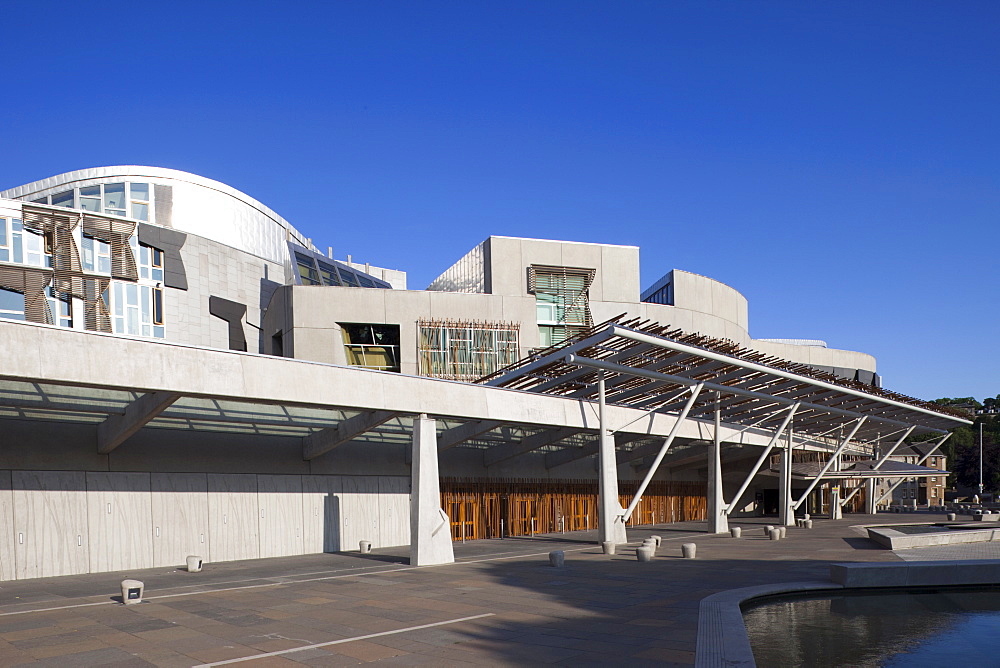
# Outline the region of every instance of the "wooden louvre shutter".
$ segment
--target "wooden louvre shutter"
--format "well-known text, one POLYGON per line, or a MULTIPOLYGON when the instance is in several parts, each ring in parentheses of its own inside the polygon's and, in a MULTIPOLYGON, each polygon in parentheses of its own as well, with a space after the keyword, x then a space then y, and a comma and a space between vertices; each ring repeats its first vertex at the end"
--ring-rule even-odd
POLYGON ((0 288, 17 292, 24 294, 25 304, 25 320, 32 322, 47 324, 53 324, 54 320, 44 292, 51 279, 51 272, 46 269, 34 267, 4 266, 0 268, 0 288))
POLYGON ((596 274, 596 269, 540 265, 528 265, 528 292, 535 295, 544 294, 557 296, 561 307, 561 324, 566 327, 567 339, 584 331, 594 324, 589 306, 589 290, 596 274))

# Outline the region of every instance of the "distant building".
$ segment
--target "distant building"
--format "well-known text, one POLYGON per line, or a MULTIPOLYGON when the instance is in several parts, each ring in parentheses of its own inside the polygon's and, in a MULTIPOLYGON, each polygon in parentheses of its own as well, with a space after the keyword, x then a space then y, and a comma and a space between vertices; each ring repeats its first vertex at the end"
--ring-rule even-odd
MULTIPOLYGON (((911 505, 915 502, 922 506, 940 506, 945 504, 945 491, 947 487, 947 473, 938 476, 908 478, 895 489, 885 503, 891 505, 911 505)), ((933 447, 929 444, 918 443, 901 446, 891 456, 889 460, 917 465, 933 447)), ((927 459, 922 466, 947 472, 946 459, 939 450, 927 459)), ((889 485, 883 485, 883 493, 889 485)))

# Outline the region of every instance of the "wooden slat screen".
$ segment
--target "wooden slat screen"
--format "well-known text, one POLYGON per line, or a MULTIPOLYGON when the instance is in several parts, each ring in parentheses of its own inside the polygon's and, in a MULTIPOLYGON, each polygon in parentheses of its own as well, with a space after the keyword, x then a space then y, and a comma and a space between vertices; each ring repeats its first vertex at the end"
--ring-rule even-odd
MULTIPOLYGON (((540 533, 594 529, 598 527, 598 486, 596 481, 519 479, 469 479, 445 478, 441 481, 441 503, 451 519, 453 540, 503 537, 522 536, 540 533)), ((650 484, 628 526, 633 526, 705 519, 707 506, 704 484, 662 481, 655 481, 650 484)), ((638 487, 638 481, 620 481, 621 504, 626 507, 638 487)))

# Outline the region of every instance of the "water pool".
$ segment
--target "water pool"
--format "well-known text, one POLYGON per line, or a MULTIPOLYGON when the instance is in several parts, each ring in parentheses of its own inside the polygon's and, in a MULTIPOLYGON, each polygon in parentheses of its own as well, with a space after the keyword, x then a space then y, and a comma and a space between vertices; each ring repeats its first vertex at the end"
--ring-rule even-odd
POLYGON ((771 597, 749 601, 742 606, 744 619, 757 665, 763 668, 795 666, 936 666, 1000 666, 1000 588, 967 587, 903 592, 887 590, 771 597))

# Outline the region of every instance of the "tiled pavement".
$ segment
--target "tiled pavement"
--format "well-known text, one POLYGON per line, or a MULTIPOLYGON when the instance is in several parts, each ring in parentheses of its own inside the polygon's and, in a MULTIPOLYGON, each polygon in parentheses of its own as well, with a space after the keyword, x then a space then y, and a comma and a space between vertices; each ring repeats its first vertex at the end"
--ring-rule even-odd
MULTIPOLYGON (((200 574, 171 568, 4 583, 0 588, 0 667, 26 664, 60 666, 186 666, 270 655, 233 664, 257 667, 285 665, 335 666, 374 662, 403 665, 536 665, 544 663, 582 665, 688 665, 693 664, 699 600, 720 590, 777 582, 825 579, 832 561, 895 561, 898 556, 876 547, 850 526, 875 522, 875 518, 855 515, 839 521, 818 520, 814 529, 788 528, 788 539, 774 543, 763 536, 764 520, 735 522, 744 528, 743 539, 707 535, 701 522, 628 530, 633 542, 657 532, 665 541, 653 563, 637 563, 632 545, 613 556, 602 555, 587 532, 456 544, 457 564, 439 567, 409 568, 404 549, 378 551, 373 555, 331 554, 208 565, 200 574), (113 599, 124 576, 138 578, 146 584, 144 603, 125 607, 113 599), (565 549, 567 566, 558 570, 548 565, 547 551, 565 549), (696 542, 697 560, 680 559, 680 542, 696 542), (289 653, 285 650, 322 645, 289 653)), ((917 516, 882 515, 876 520, 881 524, 921 521, 917 516)))

